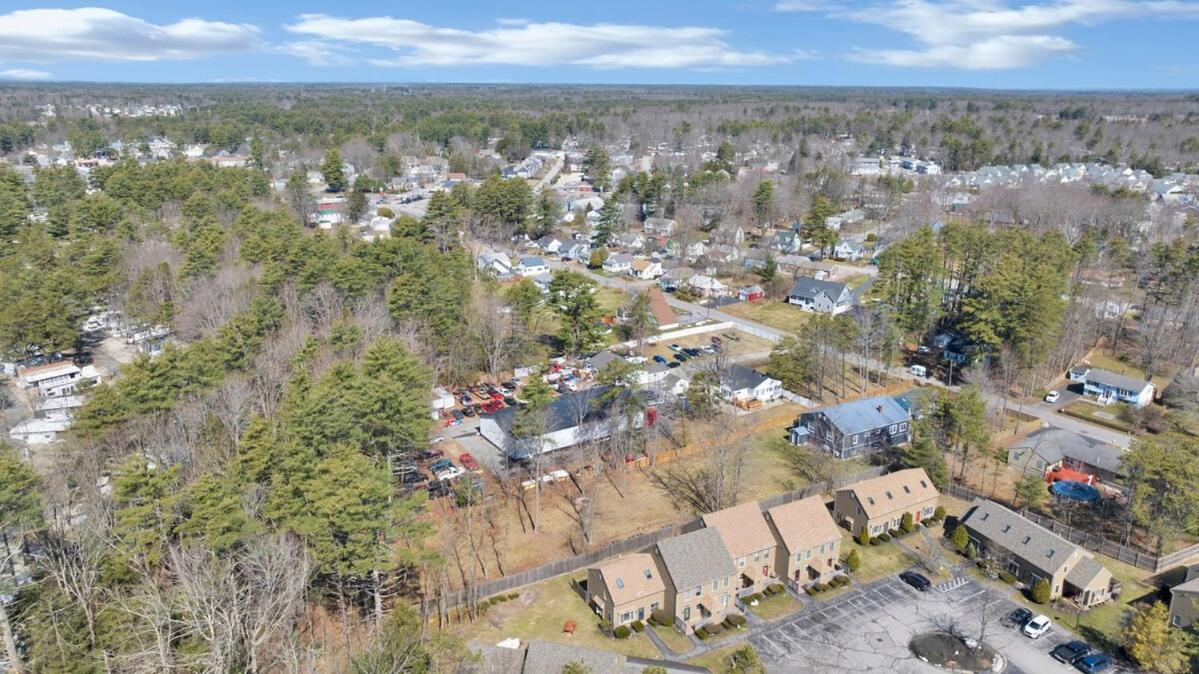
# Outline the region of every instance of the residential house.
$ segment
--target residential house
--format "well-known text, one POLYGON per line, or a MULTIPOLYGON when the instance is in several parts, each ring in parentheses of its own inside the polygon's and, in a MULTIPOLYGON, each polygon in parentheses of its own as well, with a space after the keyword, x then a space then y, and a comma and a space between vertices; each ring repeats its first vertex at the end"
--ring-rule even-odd
POLYGON ((590 245, 581 242, 571 244, 560 250, 560 256, 562 260, 567 261, 572 260, 589 261, 591 252, 590 245))
POLYGON ((851 458, 907 443, 911 438, 911 413, 893 398, 886 396, 854 401, 803 413, 790 433, 791 443, 798 445, 810 443, 823 449, 837 458, 851 458))
POLYGON ((1138 408, 1146 406, 1153 400, 1155 388, 1151 382, 1101 369, 1091 369, 1086 372, 1083 389, 1086 394, 1094 397, 1099 403, 1104 405, 1119 402, 1124 402, 1138 408))
POLYGON ((588 196, 569 200, 567 209, 569 212, 590 211, 594 211, 598 212, 604 205, 604 198, 597 196, 588 196))
POLYGON ((865 211, 861 209, 854 209, 826 218, 825 224, 827 228, 833 231, 840 231, 844 225, 851 224, 855 224, 865 219, 865 211))
POLYGON ((550 269, 544 259, 538 256, 526 256, 521 258, 513 270, 516 274, 527 278, 549 273, 550 269))
POLYGON ((666 376, 671 373, 671 368, 667 364, 655 361, 652 361, 646 364, 644 368, 635 371, 634 376, 636 384, 644 387, 655 386, 655 387, 665 380, 666 376))
POLYGON ((1185 629, 1199 623, 1199 564, 1187 568, 1182 582, 1170 588, 1169 621, 1170 625, 1181 629, 1185 629))
POLYGON ((634 232, 624 232, 612 236, 612 246, 628 251, 640 252, 644 248, 646 241, 644 237, 640 233, 634 232))
POLYGON ((798 232, 793 230, 782 230, 776 232, 771 242, 771 248, 776 251, 786 254, 796 254, 800 252, 802 248, 802 240, 798 232))
POLYGON ((751 368, 735 363, 730 366, 722 373, 720 388, 722 396, 734 402, 756 400, 763 402, 769 402, 777 399, 782 396, 783 390, 781 382, 762 374, 751 368))
POLYGON ((512 273, 512 263, 508 255, 502 252, 488 252, 480 255, 476 260, 477 268, 481 271, 490 272, 498 276, 505 276, 512 273))
POLYGON ((704 526, 717 531, 740 576, 740 581, 736 588, 738 592, 752 593, 760 592, 777 579, 775 568, 775 554, 777 542, 756 501, 752 501, 701 516, 704 526))
POLYGON ((644 280, 651 280, 659 278, 663 274, 661 262, 653 259, 637 259, 631 264, 629 270, 629 274, 636 278, 644 280))
POLYGON ((24 420, 11 428, 9 434, 13 440, 32 445, 40 445, 52 443, 57 439, 59 433, 66 431, 71 423, 71 418, 58 417, 54 418, 36 418, 24 420))
POLYGON ((794 589, 799 590, 810 584, 828 582, 837 573, 843 532, 837 526, 821 496, 815 495, 766 510, 766 518, 771 527, 777 546, 775 569, 778 576, 785 579, 794 589))
POLYGON ((722 621, 726 615, 737 611, 735 604, 737 570, 719 534, 715 529, 704 528, 658 542, 654 549, 666 572, 665 609, 675 617, 675 624, 686 634, 692 633, 698 626, 722 621))
POLYGON ((756 301, 764 298, 765 294, 761 286, 755 284, 738 289, 738 300, 745 302, 746 301, 756 301))
POLYGON ((44 398, 72 395, 81 387, 100 383, 102 377, 98 369, 93 364, 80 367, 70 360, 65 360, 38 366, 22 368, 19 373, 19 384, 25 388, 37 388, 39 395, 44 398))
POLYGON ((735 247, 739 247, 743 245, 745 240, 745 230, 738 225, 725 223, 719 226, 712 234, 712 240, 719 243, 735 247))
POLYGON ((800 277, 796 279, 794 284, 787 296, 787 302, 800 307, 805 310, 835 315, 848 311, 854 307, 854 296, 851 290, 845 284, 834 282, 800 277))
POLYGON ((862 251, 858 244, 844 240, 837 243, 834 247, 832 253, 832 258, 840 260, 857 261, 862 258, 862 251))
POLYGON ((912 468, 894 472, 875 478, 862 481, 836 491, 834 500, 833 513, 834 519, 856 536, 864 529, 873 537, 900 527, 904 513, 910 513, 915 524, 933 515, 938 504, 939 494, 922 468, 912 468))
POLYGON ((1121 460, 1128 450, 1079 433, 1058 427, 1050 426, 1033 431, 1026 437, 1010 446, 1008 450, 1008 464, 1026 472, 1041 475, 1062 467, 1093 476, 1102 483, 1122 483, 1127 476, 1121 460))
POLYGON ((660 236, 672 236, 677 228, 677 222, 673 219, 658 217, 651 217, 645 220, 643 230, 648 234, 660 236))
POLYGON ((548 294, 549 292, 550 286, 553 280, 553 275, 547 272, 532 277, 532 282, 542 294, 548 294))
MULTIPOLYGON (((520 461, 539 453, 546 453, 607 437, 610 432, 608 421, 613 399, 605 396, 610 387, 596 386, 589 389, 564 394, 554 399, 548 406, 545 431, 540 437, 526 438, 516 438, 513 429, 516 419, 516 407, 507 407, 491 415, 485 415, 480 419, 479 434, 500 449, 511 459, 520 461)), ((639 427, 645 421, 639 418, 635 423, 639 427)), ((614 398, 633 394, 624 392, 614 398)), ((621 419, 617 422, 624 425, 628 421, 621 419)))
POLYGON ((593 372, 597 374, 601 372, 614 362, 625 362, 623 357, 609 350, 603 350, 594 355, 586 361, 587 367, 593 372))
POLYGON ((703 242, 697 240, 686 245, 684 249, 684 258, 690 261, 696 260, 707 254, 708 246, 703 242))
POLYGON ((567 240, 550 234, 547 234, 536 241, 535 246, 545 254, 552 255, 558 255, 563 246, 567 244, 567 240))
POLYGON ((665 605, 665 576, 660 560, 650 553, 634 553, 608 562, 602 565, 588 569, 586 590, 588 602, 603 620, 607 620, 614 626, 622 625, 637 621, 646 621, 652 613, 665 605))
POLYGON ((1009 509, 989 500, 976 499, 960 521, 960 526, 965 526, 970 539, 980 554, 997 560, 1020 581, 1031 585, 1042 579, 1049 581, 1052 600, 1064 596, 1086 610, 1111 598, 1113 576, 1091 553, 1009 509))
POLYGON ((85 400, 82 396, 66 395, 56 397, 46 398, 39 403, 34 411, 35 418, 42 419, 73 419, 74 411, 83 406, 85 400))
POLYGON ((605 259, 602 265, 602 269, 606 272, 615 274, 620 273, 627 273, 631 268, 634 259, 632 255, 627 253, 619 253, 611 255, 605 259))
POLYGON ((706 275, 696 274, 688 278, 688 284, 693 292, 703 297, 717 297, 727 295, 729 291, 728 286, 716 279, 706 275))

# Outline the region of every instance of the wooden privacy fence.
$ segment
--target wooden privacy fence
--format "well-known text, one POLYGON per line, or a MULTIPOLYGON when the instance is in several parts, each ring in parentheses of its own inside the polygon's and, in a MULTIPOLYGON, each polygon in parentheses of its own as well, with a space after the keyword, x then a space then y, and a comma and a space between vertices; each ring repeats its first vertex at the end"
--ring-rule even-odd
MULTIPOLYGON (((1120 544, 1093 533, 1069 526, 1053 518, 1024 509, 1020 513, 1026 518, 1075 544, 1152 573, 1160 573, 1199 555, 1199 544, 1165 555, 1161 555, 1120 544)), ((944 490, 948 495, 965 500, 971 501, 977 498, 987 499, 1008 505, 1000 499, 992 498, 963 485, 951 483, 944 490)))
MULTIPOLYGON (((480 599, 512 591, 519 588, 587 568, 608 558, 645 549, 661 541, 701 527, 701 519, 695 518, 690 520, 608 543, 590 552, 559 560, 531 569, 480 583, 472 588, 450 592, 443 597, 445 608, 452 608, 465 603, 469 596, 480 599)), ((878 466, 852 475, 807 485, 798 490, 783 493, 761 501, 759 506, 764 510, 885 474, 889 469, 885 466, 878 466)))

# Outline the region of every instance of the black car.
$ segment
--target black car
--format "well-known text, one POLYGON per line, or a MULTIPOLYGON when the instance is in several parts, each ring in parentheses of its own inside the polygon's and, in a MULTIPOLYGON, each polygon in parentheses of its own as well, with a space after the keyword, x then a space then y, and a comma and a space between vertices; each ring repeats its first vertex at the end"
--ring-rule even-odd
POLYGON ((686 355, 693 358, 698 357, 701 353, 699 349, 695 348, 684 348, 683 351, 686 355))
POLYGON ((476 413, 472 406, 468 406, 463 408, 462 412, 463 412, 464 416, 469 417, 473 417, 476 413))
POLYGON ((1090 646, 1084 642, 1078 640, 1065 643, 1060 645, 1051 650, 1050 655, 1055 659, 1061 662, 1069 664, 1074 662, 1089 654, 1091 650, 1090 646))
POLYGON ((428 497, 431 499, 441 498, 446 496, 451 492, 449 482, 444 480, 431 480, 428 484, 427 489, 428 497))
POLYGON ((402 484, 407 486, 412 485, 422 484, 427 481, 425 476, 418 472, 412 472, 410 473, 404 473, 400 475, 400 481, 402 484))
POLYGON ((430 449, 424 450, 416 455, 417 460, 426 461, 441 458, 443 454, 442 450, 430 449))
POLYGON ((1032 612, 1026 608, 1017 608, 1007 615, 1002 622, 1007 625, 1019 629, 1023 627, 1033 616, 1032 612))
POLYGON ((668 363, 668 367, 671 368, 675 368, 679 367, 682 363, 671 361, 673 362, 668 363))
POLYGON ((504 404, 510 407, 515 406, 517 402, 516 398, 512 396, 507 396, 503 398, 504 404))
POLYGON ((690 358, 682 353, 675 353, 674 358, 679 362, 686 362, 690 358))
POLYGON ((922 592, 927 591, 931 588, 931 581, 920 573, 906 571, 899 574, 899 578, 912 587, 922 592))

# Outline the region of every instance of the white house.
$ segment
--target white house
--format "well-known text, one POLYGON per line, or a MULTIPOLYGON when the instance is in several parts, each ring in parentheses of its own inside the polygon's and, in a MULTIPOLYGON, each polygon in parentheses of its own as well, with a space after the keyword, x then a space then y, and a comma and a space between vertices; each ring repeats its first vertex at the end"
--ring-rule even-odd
POLYGON ((663 272, 661 262, 653 259, 640 259, 633 262, 630 267, 629 274, 633 277, 644 280, 652 280, 661 276, 663 272))
POLYGON ((514 273, 526 278, 548 273, 550 268, 540 256, 527 256, 522 258, 513 269, 514 273))
MULTIPOLYGON (((548 407, 545 423, 545 431, 540 437, 528 438, 517 438, 513 432, 517 408, 507 407, 492 415, 484 415, 480 420, 479 433, 513 460, 523 460, 537 454, 550 452, 607 437, 610 432, 608 415, 614 401, 630 393, 622 392, 614 397, 605 396, 610 387, 596 386, 586 390, 564 394, 555 399, 548 407)), ((640 427, 645 421, 639 418, 634 424, 640 427)), ((627 419, 619 419, 616 424, 627 424, 627 419)))
POLYGON ((728 286, 716 279, 705 275, 697 274, 692 276, 687 282, 693 291, 704 297, 714 297, 727 295, 730 292, 728 286))
POLYGON ((21 370, 19 380, 22 387, 29 388, 36 387, 43 398, 55 397, 73 394, 82 383, 98 384, 101 379, 101 374, 95 366, 87 365, 81 368, 71 361, 65 360, 21 370))
POLYGON ((677 226, 677 222, 673 219, 657 217, 649 217, 644 224, 644 231, 649 234, 664 236, 672 236, 677 226))
POLYGON ((772 401, 782 396, 783 390, 781 382, 740 364, 732 364, 723 374, 721 378, 721 394, 726 398, 732 401, 758 400, 764 402, 772 401))
POLYGON ((589 245, 582 243, 575 243, 560 250, 560 255, 563 260, 580 260, 585 261, 589 260, 591 250, 589 245))
POLYGON ((625 273, 630 271, 634 259, 631 254, 623 253, 619 253, 610 256, 604 261, 602 267, 605 272, 612 273, 625 273))
POLYGON ((512 273, 512 262, 508 255, 502 252, 488 252, 480 255, 477 259, 477 268, 481 271, 488 271, 497 275, 503 276, 512 273))
POLYGON ((788 292, 787 299, 788 303, 796 305, 806 310, 835 315, 848 311, 854 306, 854 298, 852 293, 845 284, 801 277, 796 279, 793 288, 788 292))
POLYGON ((546 254, 555 255, 559 254, 566 241, 563 239, 553 235, 545 235, 536 241, 536 246, 546 254))
POLYGON ((1117 402, 1123 402, 1139 408, 1147 405, 1153 400, 1155 388, 1151 382, 1123 375, 1100 369, 1091 369, 1086 372, 1083 388, 1085 394, 1092 396, 1101 404, 1109 404, 1117 402))
POLYGON ((17 424, 9 431, 10 437, 14 440, 33 445, 40 445, 52 443, 56 440, 59 433, 63 432, 69 428, 71 422, 70 418, 49 418, 41 419, 36 418, 26 420, 17 424))

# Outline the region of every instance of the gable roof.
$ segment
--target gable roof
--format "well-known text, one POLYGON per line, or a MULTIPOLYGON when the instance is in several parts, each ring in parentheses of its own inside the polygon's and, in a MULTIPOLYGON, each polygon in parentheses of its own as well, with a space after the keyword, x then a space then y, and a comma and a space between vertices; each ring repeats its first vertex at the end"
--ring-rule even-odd
POLYGON ((731 558, 718 532, 714 529, 705 528, 658 542, 657 547, 661 559, 677 591, 681 592, 705 584, 715 579, 735 575, 735 569, 731 558))
POLYGON ((610 351, 605 350, 600 352, 588 359, 587 363, 599 373, 610 364, 615 361, 624 360, 622 357, 610 351))
POLYGON ((1034 431, 1022 440, 1011 446, 1016 449, 1035 449, 1036 454, 1048 462, 1055 463, 1065 457, 1116 473, 1124 473, 1121 461, 1127 450, 1088 436, 1065 429, 1051 426, 1034 431))
POLYGON ((831 515, 821 496, 816 495, 771 508, 767 512, 770 520, 789 553, 808 549, 832 539, 839 539, 842 534, 831 515))
POLYGON ((543 259, 538 256, 525 256, 519 261, 518 266, 525 267, 536 267, 547 266, 543 259))
POLYGON ((1093 581, 1107 570, 1101 563, 1092 557, 1084 557, 1068 571, 1065 579, 1067 583, 1079 588, 1085 588, 1091 585, 1093 581))
MULTIPOLYGON (((581 419, 583 424, 601 421, 606 418, 609 406, 601 405, 604 395, 610 387, 596 386, 586 390, 560 395, 550 403, 547 409, 546 433, 549 433, 575 427, 581 419)), ((500 410, 493 415, 495 422, 510 434, 516 418, 517 408, 509 406, 500 410)))
POLYGON ((748 389, 754 389, 769 379, 769 377, 743 365, 735 363, 727 368, 724 373, 721 382, 733 391, 738 391, 748 389))
POLYGON ((875 478, 856 483, 838 491, 852 493, 870 519, 902 509, 906 509, 920 502, 937 496, 938 492, 922 468, 912 468, 894 472, 875 478))
POLYGON ((654 264, 658 264, 652 260, 646 259, 641 259, 633 262, 631 266, 634 269, 638 271, 643 271, 650 268, 654 264))
POLYGON ((976 499, 961 520, 967 527, 1019 557, 1049 575, 1053 575, 1081 549, 1049 530, 990 500, 976 499))
POLYGON ((1141 392, 1148 386, 1152 386, 1151 382, 1101 369, 1090 369, 1086 376, 1087 382, 1095 382, 1110 387, 1137 392, 1141 392))
POLYGON ((611 256, 604 262, 606 263, 610 262, 614 264, 632 264, 634 257, 628 253, 618 253, 611 256))
POLYGON ((734 558, 745 557, 762 550, 775 546, 776 542, 763 516, 758 503, 752 501, 704 515, 702 519, 705 527, 713 528, 718 532, 729 554, 734 558))
POLYGON ((822 409, 815 412, 824 416, 839 430, 846 435, 864 432, 885 426, 910 420, 910 413, 892 397, 882 396, 873 398, 858 400, 822 409))
POLYGON ((835 302, 845 294, 851 294, 845 284, 835 282, 804 277, 798 277, 788 295, 806 298, 813 298, 822 293, 826 295, 835 302))
POLYGON ((603 579, 614 605, 620 605, 643 598, 656 593, 664 591, 665 587, 661 573, 653 555, 648 553, 635 553, 616 559, 596 569, 603 579))
POLYGON ((626 670, 626 659, 624 655, 616 653, 538 640, 530 641, 526 649, 523 674, 561 674, 565 666, 573 662, 581 662, 590 674, 623 674, 626 670))
POLYGON ((1199 594, 1199 574, 1197 576, 1170 589, 1171 593, 1199 594))

